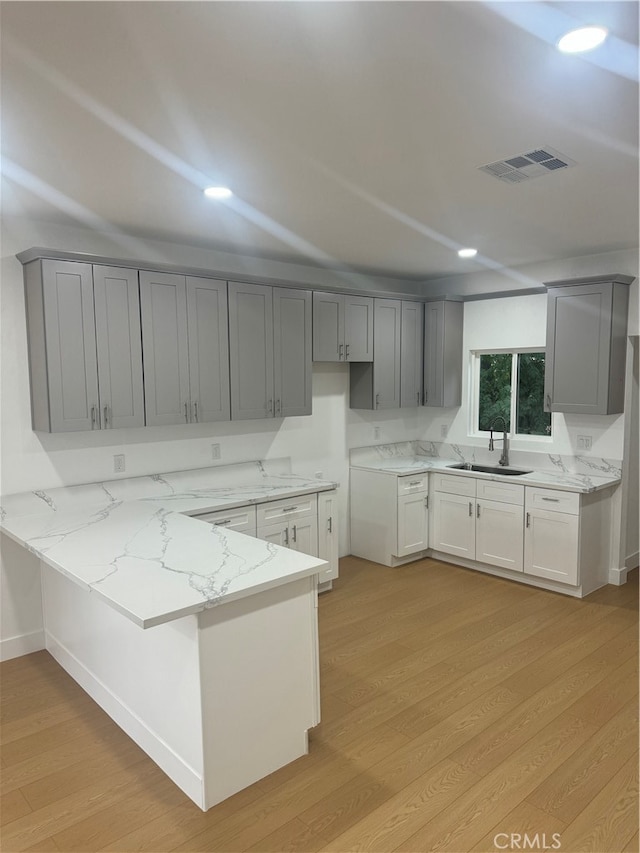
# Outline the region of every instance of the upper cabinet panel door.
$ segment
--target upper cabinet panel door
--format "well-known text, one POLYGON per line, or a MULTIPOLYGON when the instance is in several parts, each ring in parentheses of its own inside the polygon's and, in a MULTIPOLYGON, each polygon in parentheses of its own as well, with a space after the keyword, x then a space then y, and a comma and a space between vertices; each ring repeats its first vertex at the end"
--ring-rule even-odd
POLYGON ((273 338, 273 313, 272 288, 268 286, 229 282, 229 330, 231 397, 231 410, 232 420, 274 417, 273 338))
POLYGON ((210 422, 230 420, 229 354, 227 288, 227 282, 187 276, 186 283, 189 355, 190 407, 190 421, 195 422, 210 422))
POLYGON ((344 299, 344 323, 345 355, 346 361, 359 362, 370 362, 374 361, 373 350, 373 343, 374 339, 373 332, 374 325, 373 314, 373 299, 369 297, 350 296, 346 295, 344 299))
POLYGON ((374 409, 394 409, 400 407, 400 366, 401 302, 396 300, 375 299, 374 316, 374 344, 373 379, 374 409))
POLYGON ((50 432, 89 430, 99 428, 98 409, 98 387, 92 270, 91 265, 82 263, 44 260, 42 266, 44 325, 46 332, 46 353, 50 409, 50 432))
POLYGON ((312 345, 311 292, 297 289, 287 289, 275 287, 273 291, 274 355, 274 386, 275 402, 274 413, 275 417, 282 417, 308 415, 312 413, 312 371, 311 367, 312 345))
POLYGON ((415 302, 402 302, 401 330, 400 389, 400 406, 404 408, 411 407, 418 407, 421 402, 421 397, 423 366, 423 304, 415 302))
POLYGON ((95 318, 100 399, 100 419, 102 428, 138 427, 144 425, 144 404, 138 271, 105 266, 93 266, 94 282, 95 318))
POLYGON ((319 361, 332 362, 345 361, 344 330, 344 295, 320 292, 313 292, 313 361, 319 361))
POLYGON ((179 275, 141 271, 140 276, 140 290, 144 359, 144 378, 146 421, 147 426, 186 423, 189 419, 189 378, 188 355, 186 289, 185 277, 179 275))
POLYGON ((425 303, 425 321, 424 330, 425 334, 424 355, 424 403, 428 406, 443 406, 443 368, 444 302, 425 303))

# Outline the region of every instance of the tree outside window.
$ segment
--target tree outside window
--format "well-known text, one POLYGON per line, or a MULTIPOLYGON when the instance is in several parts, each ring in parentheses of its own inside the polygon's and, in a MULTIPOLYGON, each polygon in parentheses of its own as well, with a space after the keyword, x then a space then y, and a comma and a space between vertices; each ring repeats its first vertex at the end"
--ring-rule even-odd
POLYGON ((551 436, 551 414, 544 411, 544 384, 545 352, 503 352, 499 353, 483 353, 477 355, 477 407, 474 420, 478 431, 489 431, 496 418, 503 417, 508 432, 519 435, 551 436))

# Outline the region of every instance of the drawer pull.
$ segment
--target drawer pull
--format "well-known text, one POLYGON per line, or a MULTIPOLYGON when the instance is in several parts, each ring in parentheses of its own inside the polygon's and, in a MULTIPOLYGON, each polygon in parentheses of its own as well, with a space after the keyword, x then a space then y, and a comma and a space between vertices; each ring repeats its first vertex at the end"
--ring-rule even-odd
POLYGON ((283 508, 282 512, 290 512, 294 511, 298 509, 298 506, 296 505, 292 506, 283 508))
POLYGON ((409 482, 409 486, 420 485, 422 484, 422 480, 418 480, 416 481, 411 481, 409 482))
POLYGON ((232 523, 233 519, 227 519, 223 520, 214 522, 214 526, 219 526, 228 524, 232 523))
POLYGON ((543 501, 554 502, 560 502, 560 499, 555 498, 545 497, 543 495, 542 499, 543 501))

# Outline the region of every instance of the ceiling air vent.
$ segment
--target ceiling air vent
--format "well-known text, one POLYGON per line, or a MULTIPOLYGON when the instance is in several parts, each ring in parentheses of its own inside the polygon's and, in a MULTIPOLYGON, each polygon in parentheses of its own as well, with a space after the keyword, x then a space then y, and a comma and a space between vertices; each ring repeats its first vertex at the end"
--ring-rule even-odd
POLYGON ((506 183, 521 183, 528 180, 575 166, 576 162, 550 147, 536 149, 502 160, 479 167, 479 170, 493 176, 506 183))

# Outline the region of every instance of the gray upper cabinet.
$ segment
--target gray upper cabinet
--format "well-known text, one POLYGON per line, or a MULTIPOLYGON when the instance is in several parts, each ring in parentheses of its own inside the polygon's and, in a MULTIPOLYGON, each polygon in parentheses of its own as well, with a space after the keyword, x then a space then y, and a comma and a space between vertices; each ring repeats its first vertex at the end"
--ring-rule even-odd
POLYGON ((307 415, 312 413, 312 303, 310 291, 278 288, 273 288, 274 358, 274 382, 275 406, 274 413, 276 417, 307 415))
POLYGON ((223 420, 229 420, 229 391, 226 318, 227 310, 226 282, 210 279, 143 271, 140 275, 140 290, 144 360, 144 377, 146 420, 148 426, 223 420))
POLYGON ((417 407, 421 404, 423 380, 423 322, 424 308, 422 303, 414 302, 402 302, 401 322, 400 393, 400 404, 401 408, 417 407))
POLYGON ((96 266, 80 262, 44 259, 33 261, 25 265, 25 282, 29 340, 33 428, 53 432, 88 430, 124 426, 140 426, 144 424, 137 273, 133 270, 96 266))
POLYGON ((313 292, 313 361, 351 362, 373 362, 373 298, 321 292, 313 292))
POLYGON ((374 359, 372 363, 352 363, 350 370, 350 407, 360 409, 395 409, 403 407, 417 407, 421 400, 422 366, 422 303, 376 298, 374 302, 374 359))
POLYGON ((144 425, 144 405, 138 272, 131 269, 122 269, 95 265, 93 269, 99 392, 101 425, 108 428, 138 427, 144 425))
POLYGON ((442 301, 425 304, 424 327, 424 406, 450 407, 462 405, 462 353, 463 331, 463 304, 459 302, 442 301))
POLYGON ((232 419, 266 418, 311 414, 311 291, 231 282, 229 286, 229 328, 232 419))
POLYGON ((627 321, 629 284, 634 280, 631 276, 612 275, 548 283, 547 330, 545 369, 545 407, 546 411, 589 414, 614 414, 623 412, 627 321))

